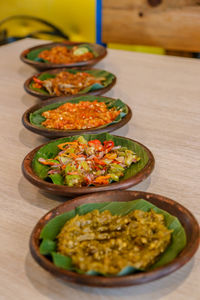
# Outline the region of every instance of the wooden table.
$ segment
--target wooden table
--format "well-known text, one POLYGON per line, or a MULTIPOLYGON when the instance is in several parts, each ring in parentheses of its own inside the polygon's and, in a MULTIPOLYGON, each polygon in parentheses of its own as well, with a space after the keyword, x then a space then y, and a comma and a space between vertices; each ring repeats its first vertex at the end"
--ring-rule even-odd
MULTIPOLYGON (((35 72, 32 68, 22 63, 19 59, 20 52, 26 48, 42 42, 35 40, 28 39, 0 47, 0 98, 1 158, 0 177, 1 199, 0 220, 1 224, 0 271, 0 300, 42 300, 47 299, 58 300, 62 299, 79 300, 102 300, 106 299, 113 300, 121 299, 126 300, 174 299, 178 300, 199 299, 200 287, 198 276, 200 272, 200 257, 199 253, 184 267, 169 276, 157 281, 141 286, 117 289, 104 289, 83 287, 66 283, 56 278, 41 268, 31 257, 28 244, 30 234, 35 224, 42 215, 59 204, 62 198, 49 195, 40 191, 23 178, 21 171, 21 163, 24 157, 29 151, 47 140, 28 131, 22 126, 21 117, 25 110, 40 101, 26 94, 23 88, 23 82, 35 72)), ((96 67, 108 70, 117 75, 118 80, 116 86, 106 95, 124 100, 133 109, 133 117, 129 124, 114 133, 132 138, 141 142, 151 149, 155 157, 156 167, 150 178, 133 189, 159 193, 178 201, 189 209, 200 220, 198 179, 200 175, 197 165, 199 157, 199 113, 200 103, 199 99, 200 91, 199 81, 200 75, 200 65, 198 60, 153 55, 113 50, 108 50, 108 56, 96 67)))

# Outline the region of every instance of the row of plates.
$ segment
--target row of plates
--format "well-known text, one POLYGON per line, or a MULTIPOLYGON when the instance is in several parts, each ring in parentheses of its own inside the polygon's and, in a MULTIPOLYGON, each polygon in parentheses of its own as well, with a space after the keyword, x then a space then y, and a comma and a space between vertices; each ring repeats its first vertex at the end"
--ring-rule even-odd
MULTIPOLYGON (((86 187, 78 188, 55 185, 52 183, 47 182, 36 175, 32 167, 32 161, 36 153, 43 145, 33 150, 25 157, 22 168, 24 176, 34 185, 51 193, 66 196, 75 196, 83 194, 88 194, 71 200, 68 200, 63 204, 55 208, 42 217, 33 230, 30 241, 30 247, 32 255, 41 266, 52 273, 68 281, 91 286, 110 287, 116 287, 140 284, 163 277, 169 274, 182 266, 191 259, 198 247, 200 234, 198 223, 192 214, 184 207, 178 203, 172 200, 162 196, 148 193, 133 191, 118 191, 130 187, 137 184, 149 176, 153 169, 155 161, 151 151, 137 141, 131 141, 143 147, 148 155, 148 162, 144 168, 134 176, 125 180, 99 187, 86 187), (41 254, 39 249, 40 245, 40 234, 44 226, 53 218, 65 212, 72 210, 81 204, 97 202, 129 201, 140 198, 145 199, 160 208, 177 217, 181 223, 185 230, 187 241, 186 247, 181 252, 173 261, 163 266, 150 271, 138 273, 120 277, 90 276, 62 269, 57 267, 46 257, 41 254)), ((131 109, 128 106, 128 113, 120 122, 101 129, 74 131, 63 131, 40 128, 30 123, 30 114, 43 107, 52 103, 64 100, 72 100, 65 97, 60 98, 54 98, 32 107, 25 112, 22 119, 25 127, 35 133, 51 138, 92 133, 110 132, 125 125, 130 119, 132 115, 131 109)), ((25 50, 21 55, 21 60, 41 71, 48 69, 56 69, 49 72, 56 73, 60 71, 60 68, 72 67, 81 68, 87 68, 92 66, 106 55, 106 49, 100 45, 89 44, 98 54, 96 58, 87 62, 81 62, 75 65, 57 65, 48 63, 34 62, 27 59, 27 54, 34 49, 39 49, 45 47, 53 47, 61 43, 52 43, 45 45, 41 45, 25 50)), ((29 87, 32 77, 25 82, 25 90, 35 96, 40 96, 29 89, 29 87)), ((99 94, 104 93, 116 83, 116 76, 113 83, 106 89, 96 92, 99 94)), ((82 43, 68 43, 64 45, 79 45, 82 43)), ((39 73, 34 76, 39 76, 39 73)))

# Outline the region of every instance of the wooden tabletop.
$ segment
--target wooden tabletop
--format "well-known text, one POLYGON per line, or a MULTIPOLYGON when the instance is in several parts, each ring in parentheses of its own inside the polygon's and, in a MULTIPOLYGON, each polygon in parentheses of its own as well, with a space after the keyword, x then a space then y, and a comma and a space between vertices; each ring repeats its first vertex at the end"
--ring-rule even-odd
MULTIPOLYGON (((31 257, 28 246, 30 234, 38 219, 51 209, 58 205, 63 198, 49 195, 40 191, 23 178, 21 171, 21 164, 24 157, 29 151, 48 140, 30 132, 24 128, 21 122, 21 116, 26 109, 40 101, 24 92, 23 87, 23 82, 35 72, 32 68, 22 63, 19 59, 19 55, 24 49, 42 43, 37 40, 28 39, 0 47, 0 123, 1 133, 0 137, 1 151, 0 184, 1 191, 0 228, 1 245, 0 250, 0 300, 44 300, 48 299, 55 300, 67 299, 74 300, 127 300, 131 299, 138 300, 174 299, 178 300, 199 299, 200 291, 199 277, 200 271, 200 256, 199 252, 187 265, 169 276, 157 281, 145 285, 118 289, 106 289, 82 287, 64 282, 56 278, 41 268, 31 257)), ((192 59, 175 57, 160 56, 115 50, 108 50, 108 56, 96 66, 116 74, 118 80, 116 86, 105 95, 116 98, 120 98, 130 106, 133 112, 133 119, 121 129, 113 133, 132 138, 144 144, 153 152, 156 162, 155 170, 149 178, 132 189, 162 194, 179 202, 186 207, 200 220, 199 200, 200 196, 199 182, 200 174, 199 170, 200 128, 199 123, 200 101, 200 61, 192 59)))

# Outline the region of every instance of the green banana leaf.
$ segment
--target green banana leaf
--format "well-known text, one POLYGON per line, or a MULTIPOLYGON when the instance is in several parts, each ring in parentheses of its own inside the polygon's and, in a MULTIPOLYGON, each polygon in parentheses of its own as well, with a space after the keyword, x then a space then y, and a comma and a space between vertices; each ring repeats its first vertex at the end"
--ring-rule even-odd
MULTIPOLYGON (((163 254, 158 258, 157 262, 152 265, 149 269, 154 269, 158 267, 163 266, 172 261, 182 250, 186 245, 186 236, 185 231, 178 219, 167 212, 159 208, 147 201, 142 199, 132 200, 134 201, 122 202, 114 202, 94 203, 84 204, 78 207, 74 210, 67 212, 56 217, 49 221, 44 227, 41 232, 40 237, 41 241, 40 248, 40 253, 43 255, 50 255, 55 265, 61 268, 68 270, 79 272, 73 265, 70 257, 68 257, 56 252, 56 238, 59 233, 66 222, 67 221, 72 218, 76 215, 83 215, 88 213, 96 209, 101 212, 105 210, 109 210, 113 215, 125 215, 136 209, 144 211, 148 211, 152 209, 157 213, 163 214, 165 219, 165 224, 167 228, 173 230, 172 235, 171 242, 163 254)), ((144 270, 139 270, 129 266, 120 271, 116 276, 121 276, 144 270)), ((92 275, 98 275, 99 273, 95 272, 95 270, 91 270, 85 274, 92 275)), ((99 274, 105 276, 107 274, 99 274)))
MULTIPOLYGON (((95 139, 99 139, 102 143, 106 140, 112 140, 116 146, 120 145, 123 147, 127 147, 128 149, 133 151, 141 158, 140 161, 135 164, 133 164, 127 169, 125 171, 124 176, 120 180, 124 180, 134 176, 138 173, 145 167, 149 160, 148 155, 145 149, 137 143, 122 137, 116 137, 108 133, 101 133, 103 134, 82 135, 87 141, 95 139)), ((53 181, 54 184, 58 184, 63 185, 62 177, 61 175, 59 181, 57 174, 49 176, 48 173, 50 167, 42 164, 37 160, 40 158, 48 159, 50 158, 54 158, 60 151, 57 146, 58 145, 65 142, 70 141, 70 142, 75 140, 79 137, 77 136, 68 137, 62 138, 58 140, 52 141, 47 144, 38 150, 35 155, 32 162, 32 167, 37 176, 38 176, 42 179, 49 181, 53 181)))
MULTIPOLYGON (((40 62, 44 62, 46 61, 38 57, 38 56, 40 53, 41 52, 45 50, 46 50, 50 49, 46 47, 43 48, 31 50, 27 55, 27 58, 30 60, 40 62)), ((46 62, 48 62, 47 60, 46 62)))
MULTIPOLYGON (((51 49, 51 47, 43 47, 45 48, 34 49, 30 51, 27 55, 27 58, 33 61, 50 63, 48 61, 40 58, 38 56, 42 51, 51 49)), ((77 46, 83 48, 84 47, 88 49, 89 51, 93 53, 94 57, 97 57, 98 55, 99 54, 95 51, 93 49, 90 45, 86 44, 81 44, 77 46)), ((72 45, 67 45, 65 46, 69 49, 73 47, 72 45)))
POLYGON ((121 110, 120 114, 117 116, 115 120, 108 124, 98 127, 99 128, 103 128, 115 123, 117 123, 128 113, 128 109, 126 105, 119 99, 115 100, 109 98, 105 98, 100 96, 94 96, 88 95, 90 96, 82 96, 60 102, 54 103, 47 105, 36 111, 30 114, 29 119, 31 123, 32 124, 37 126, 41 128, 47 128, 41 124, 47 119, 41 115, 44 111, 56 109, 57 108, 61 105, 68 102, 73 103, 78 103, 81 101, 87 101, 94 102, 92 101, 96 100, 99 102, 105 102, 107 106, 109 109, 113 107, 117 109, 117 110, 121 110))
MULTIPOLYGON (((78 91, 77 95, 87 93, 90 91, 96 90, 105 87, 109 86, 112 82, 114 78, 114 76, 113 74, 103 70, 86 70, 88 71, 83 71, 85 72, 92 75, 97 78, 101 77, 105 77, 105 82, 104 80, 102 84, 97 84, 97 83, 87 87, 79 92, 78 91)), ((33 85, 34 81, 32 80, 29 85, 29 87, 30 89, 38 92, 45 95, 49 95, 49 92, 44 88, 35 88, 33 85)), ((44 80, 51 78, 55 78, 56 76, 56 75, 46 72, 37 77, 39 79, 43 81, 44 80)), ((72 69, 66 70, 68 69, 64 70, 70 73, 75 74, 79 72, 81 72, 81 70, 76 70, 72 69)))

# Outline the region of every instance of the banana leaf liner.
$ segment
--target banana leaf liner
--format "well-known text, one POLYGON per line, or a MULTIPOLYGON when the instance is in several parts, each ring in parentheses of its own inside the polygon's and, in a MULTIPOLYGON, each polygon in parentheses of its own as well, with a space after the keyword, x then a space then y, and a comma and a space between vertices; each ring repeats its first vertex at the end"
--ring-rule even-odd
MULTIPOLYGON (((84 204, 71 211, 67 212, 56 217, 49 221, 44 227, 41 232, 40 237, 41 241, 40 248, 40 253, 46 256, 53 261, 53 262, 57 267, 76 272, 89 275, 99 275, 108 276, 107 274, 103 274, 95 271, 96 270, 91 270, 85 273, 78 269, 73 266, 71 258, 63 255, 57 252, 56 251, 57 245, 56 238, 59 233, 66 222, 67 221, 72 218, 76 215, 83 215, 95 209, 99 210, 101 212, 105 210, 109 210, 112 215, 125 215, 129 213, 134 210, 141 210, 146 212, 152 209, 157 213, 164 215, 165 222, 166 228, 173 230, 170 243, 166 250, 160 256, 157 260, 149 269, 151 270, 165 265, 172 261, 183 249, 186 245, 186 236, 185 231, 178 219, 167 212, 159 208, 147 201, 142 199, 138 199, 133 201, 123 202, 114 202, 94 203, 84 204)), ((145 272, 144 270, 140 270, 127 265, 127 266, 119 272, 116 276, 121 276, 131 274, 137 272, 145 272)))
MULTIPOLYGON (((120 145, 123 147, 127 147, 128 149, 133 151, 140 157, 140 161, 136 163, 131 165, 128 169, 125 170, 124 175, 119 181, 127 179, 134 176, 138 173, 145 167, 149 160, 148 155, 146 151, 142 146, 137 143, 122 137, 114 136, 108 133, 104 133, 100 134, 81 135, 88 141, 95 139, 99 139, 102 143, 106 140, 112 140, 116 146, 120 145)), ((41 179, 52 182, 59 185, 63 185, 63 178, 60 174, 56 174, 48 175, 49 167, 41 164, 38 160, 40 158, 48 159, 53 158, 59 153, 60 149, 56 146, 65 142, 71 142, 77 139, 79 136, 70 136, 72 137, 67 137, 56 140, 49 143, 39 149, 36 153, 32 162, 32 167, 36 175, 40 177, 41 179)))
POLYGON ((93 96, 89 95, 91 96, 82 96, 68 100, 63 101, 50 104, 45 106, 40 109, 35 111, 36 112, 31 113, 29 117, 30 123, 40 128, 47 128, 41 124, 47 119, 41 115, 44 111, 56 109, 57 108, 63 104, 68 102, 73 103, 78 103, 81 101, 85 102, 87 101, 92 102, 96 100, 99 102, 105 102, 105 103, 109 109, 113 108, 113 107, 121 111, 119 115, 117 116, 115 120, 110 123, 95 128, 103 128, 116 123, 121 122, 122 118, 126 116, 128 112, 128 108, 125 103, 124 103, 119 99, 115 100, 99 96, 93 96))
MULTIPOLYGON (((105 81, 101 82, 103 83, 101 84, 96 83, 92 85, 85 88, 79 92, 78 91, 77 95, 86 93, 109 86, 111 84, 115 77, 113 74, 103 70, 86 70, 88 71, 84 71, 84 72, 92 75, 97 78, 100 77, 105 77, 105 81)), ((32 80, 29 86, 30 89, 34 91, 38 92, 44 95, 50 95, 46 89, 44 88, 35 88, 33 85, 34 81, 32 80)), ((55 74, 51 74, 47 72, 46 72, 36 77, 39 79, 43 81, 51 78, 55 78, 56 76, 55 74)), ((72 74, 75 74, 82 71, 79 70, 70 69, 66 71, 72 74)))

